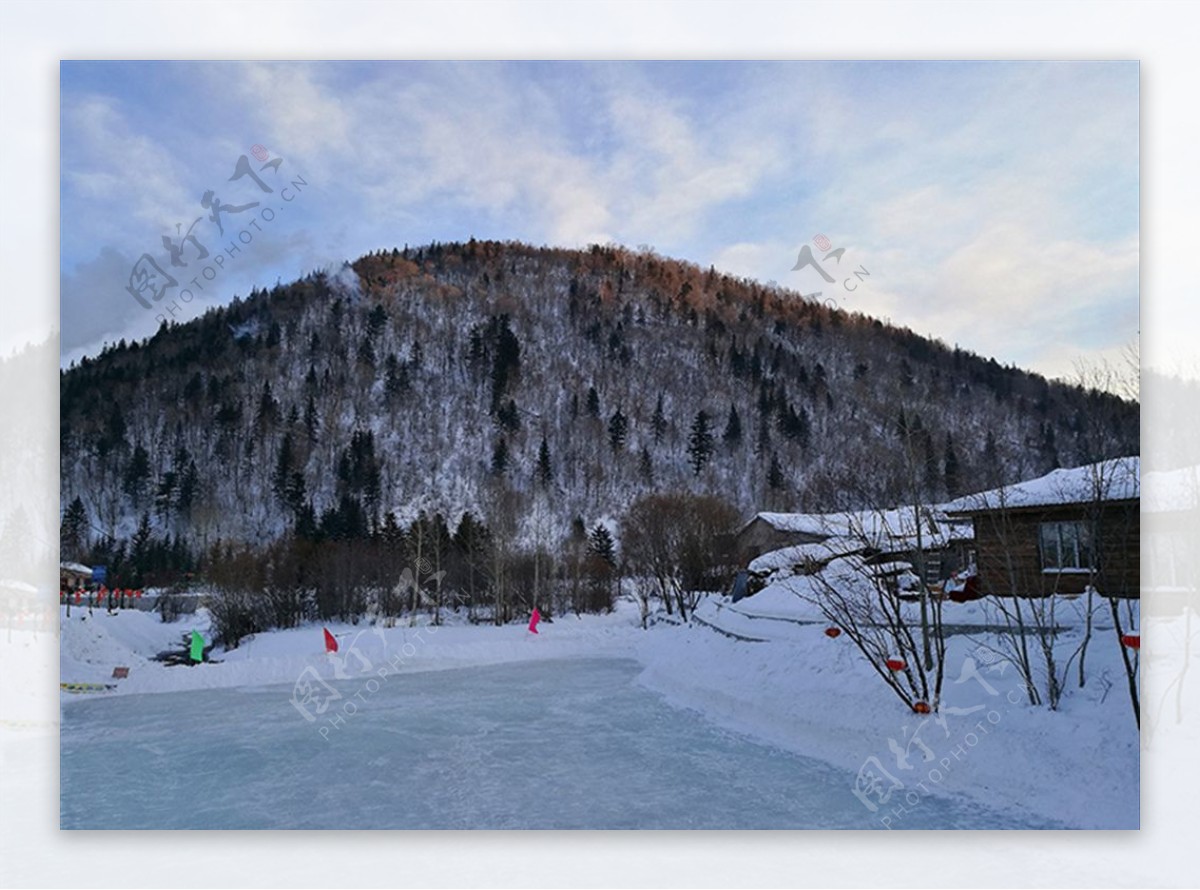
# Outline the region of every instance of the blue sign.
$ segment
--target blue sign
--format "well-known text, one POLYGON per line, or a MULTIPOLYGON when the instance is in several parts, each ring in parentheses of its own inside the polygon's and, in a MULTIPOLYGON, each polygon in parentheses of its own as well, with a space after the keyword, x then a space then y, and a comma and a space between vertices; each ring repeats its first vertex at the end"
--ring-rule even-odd
POLYGON ((107 573, 106 566, 92 566, 92 580, 97 583, 103 583, 106 581, 107 573))

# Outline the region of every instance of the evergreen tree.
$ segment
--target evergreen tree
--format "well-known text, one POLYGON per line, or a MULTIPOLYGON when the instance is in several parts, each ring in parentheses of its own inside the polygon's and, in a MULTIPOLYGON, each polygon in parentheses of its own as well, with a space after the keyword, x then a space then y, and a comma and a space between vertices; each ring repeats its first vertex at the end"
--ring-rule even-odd
POLYGON ((755 446, 755 453, 760 456, 767 453, 770 449, 771 445, 769 414, 762 411, 759 415, 758 428, 755 446))
POLYGON ((652 427, 655 444, 660 444, 667 430, 668 425, 665 416, 663 398, 661 391, 658 396, 656 406, 652 420, 652 427))
POLYGON ((742 430, 740 418, 735 406, 731 404, 727 421, 723 435, 723 439, 726 445, 732 447, 736 447, 742 441, 742 430))
POLYGON ((570 540, 574 543, 580 544, 587 540, 587 530, 583 518, 577 515, 572 521, 571 525, 570 540))
POLYGON ((294 470, 289 475, 283 495, 283 500, 286 507, 295 517, 299 516, 307 500, 306 489, 303 476, 298 470, 294 470))
POLYGON ((594 385, 590 386, 586 398, 586 409, 589 415, 598 418, 600 414, 600 403, 598 393, 594 385))
POLYGON ((155 510, 162 520, 169 519, 174 502, 175 493, 178 480, 178 474, 172 470, 164 473, 155 493, 155 510))
POLYGON ((611 534, 603 524, 597 523, 589 536, 588 553, 602 560, 610 566, 615 566, 615 545, 611 534))
POLYGON ((85 507, 80 497, 76 496, 71 502, 64 514, 60 527, 60 543, 63 559, 78 561, 83 558, 89 546, 88 519, 85 507))
POLYGON ((274 424, 279 418, 279 405, 273 394, 271 386, 269 381, 265 381, 261 394, 255 420, 256 424, 260 426, 274 424))
POLYGON ((514 400, 510 399, 496 412, 496 421, 500 428, 509 433, 514 433, 520 430, 521 424, 519 411, 514 400))
POLYGON ((185 518, 189 517, 199 491, 199 475, 197 466, 194 459, 190 459, 180 478, 179 488, 176 503, 177 514, 185 518))
POLYGON ((1051 470, 1060 468, 1061 464, 1053 425, 1048 422, 1042 422, 1042 439, 1041 448, 1044 460, 1051 470))
POLYGON ((319 534, 319 528, 315 510, 311 500, 307 500, 296 514, 295 531, 297 537, 304 540, 315 540, 319 534))
POLYGON ((770 489, 775 491, 782 490, 786 484, 786 480, 779 461, 777 455, 772 453, 770 465, 767 478, 767 482, 770 489))
POLYGON ((375 363, 375 351, 371 340, 369 338, 363 340, 359 346, 357 353, 357 362, 367 368, 373 368, 375 363))
POLYGON ((610 418, 608 426, 609 439, 611 447, 614 453, 620 452, 624 447, 627 435, 628 423, 626 418, 618 408, 610 418))
POLYGON ((926 496, 933 497, 938 488, 941 474, 939 468, 932 437, 929 431, 925 430, 922 434, 923 478, 926 496))
POLYGON ((409 388, 409 375, 407 363, 401 362, 396 354, 391 353, 385 361, 385 394, 390 402, 394 403, 398 396, 409 388))
POLYGON ((959 462, 950 434, 946 432, 943 459, 943 472, 947 495, 952 498, 959 496, 961 492, 961 483, 959 462))
POLYGON ((133 453, 123 475, 123 489, 135 505, 140 504, 141 496, 149 479, 150 465, 148 451, 139 443, 133 453))
POLYGON ((288 500, 287 493, 294 467, 293 440, 292 434, 288 432, 283 436, 276 459, 276 464, 272 477, 272 490, 281 503, 287 506, 288 500))
POLYGON ((376 304, 368 315, 367 332, 368 337, 372 340, 376 340, 385 328, 387 320, 387 313, 381 304, 376 304))
POLYGON ((807 450, 810 444, 811 438, 811 423, 807 410, 802 407, 798 413, 794 413, 794 421, 797 433, 796 438, 802 449, 807 450))
POLYGON ((100 457, 104 458, 112 451, 118 450, 126 445, 127 426, 119 405, 114 401, 106 421, 104 431, 97 444, 97 450, 100 457))
POLYGON ((992 487, 1000 485, 1003 480, 1002 467, 996 438, 993 431, 989 429, 986 435, 983 453, 983 465, 985 469, 987 486, 992 487))
POLYGON ((502 315, 489 322, 488 337, 494 344, 493 363, 491 372, 492 384, 492 412, 498 411, 503 397, 507 392, 515 373, 520 365, 520 344, 510 327, 508 315, 502 315))
POLYGON ((553 477, 553 473, 547 439, 543 435, 540 445, 537 462, 537 478, 540 484, 544 487, 548 486, 552 481, 553 477))
POLYGON ((149 558, 152 547, 153 539, 148 512, 143 512, 137 529, 130 541, 130 551, 129 555, 131 580, 135 587, 143 586, 145 573, 149 567, 149 558))
POLYGON ((710 421, 706 412, 702 410, 697 413, 692 425, 687 448, 690 463, 696 476, 698 476, 711 457, 713 450, 713 437, 710 421))
POLYGON ((318 437, 319 421, 314 398, 310 393, 307 398, 303 423, 307 438, 310 444, 315 444, 318 437))
POLYGON ((508 447, 505 439, 502 435, 497 441, 494 447, 492 458, 491 467, 492 474, 498 477, 503 475, 507 471, 509 461, 508 452, 508 447))
POLYGON ((357 430, 353 433, 349 447, 343 450, 339 458, 337 467, 338 493, 362 499, 356 502, 361 510, 364 505, 372 521, 377 517, 377 511, 382 493, 382 469, 374 448, 374 433, 368 430, 357 430))

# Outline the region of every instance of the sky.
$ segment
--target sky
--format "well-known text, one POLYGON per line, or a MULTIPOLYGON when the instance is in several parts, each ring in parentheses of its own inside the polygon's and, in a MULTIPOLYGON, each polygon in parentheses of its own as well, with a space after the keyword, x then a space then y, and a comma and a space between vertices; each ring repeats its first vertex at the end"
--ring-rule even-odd
POLYGON ((296 62, 62 62, 60 70, 60 321, 63 364, 97 352, 105 342, 148 336, 163 316, 184 322, 257 287, 288 281, 383 248, 476 238, 576 247, 612 241, 777 285, 1048 376, 1074 378, 1080 363, 1116 362, 1139 333, 1139 66, 1137 62, 615 62, 296 62), (798 261, 804 247, 828 277, 798 261))

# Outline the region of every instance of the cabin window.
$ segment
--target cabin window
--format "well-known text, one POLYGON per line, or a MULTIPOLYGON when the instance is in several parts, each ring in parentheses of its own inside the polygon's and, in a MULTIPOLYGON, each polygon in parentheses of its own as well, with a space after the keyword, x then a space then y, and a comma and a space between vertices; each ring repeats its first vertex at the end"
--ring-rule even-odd
POLYGON ((1094 567, 1091 538, 1087 525, 1083 522, 1048 522, 1040 524, 1040 545, 1043 570, 1058 571, 1091 571, 1094 567))

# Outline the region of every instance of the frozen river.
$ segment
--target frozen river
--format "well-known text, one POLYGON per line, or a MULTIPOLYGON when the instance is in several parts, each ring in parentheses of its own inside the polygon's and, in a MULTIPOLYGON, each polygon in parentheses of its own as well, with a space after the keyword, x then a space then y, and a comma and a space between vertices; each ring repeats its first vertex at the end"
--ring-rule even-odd
MULTIPOLYGON (((291 686, 102 698, 74 703, 64 709, 61 738, 61 826, 76 829, 486 828, 601 829, 880 828, 880 824, 851 793, 854 774, 717 729, 694 713, 673 708, 633 682, 640 668, 632 660, 591 659, 514 664, 393 676, 371 693, 361 680, 334 684, 359 709, 325 737, 291 705, 291 686)), ((896 828, 1031 828, 1052 826, 1015 821, 971 804, 926 798, 896 828)))

